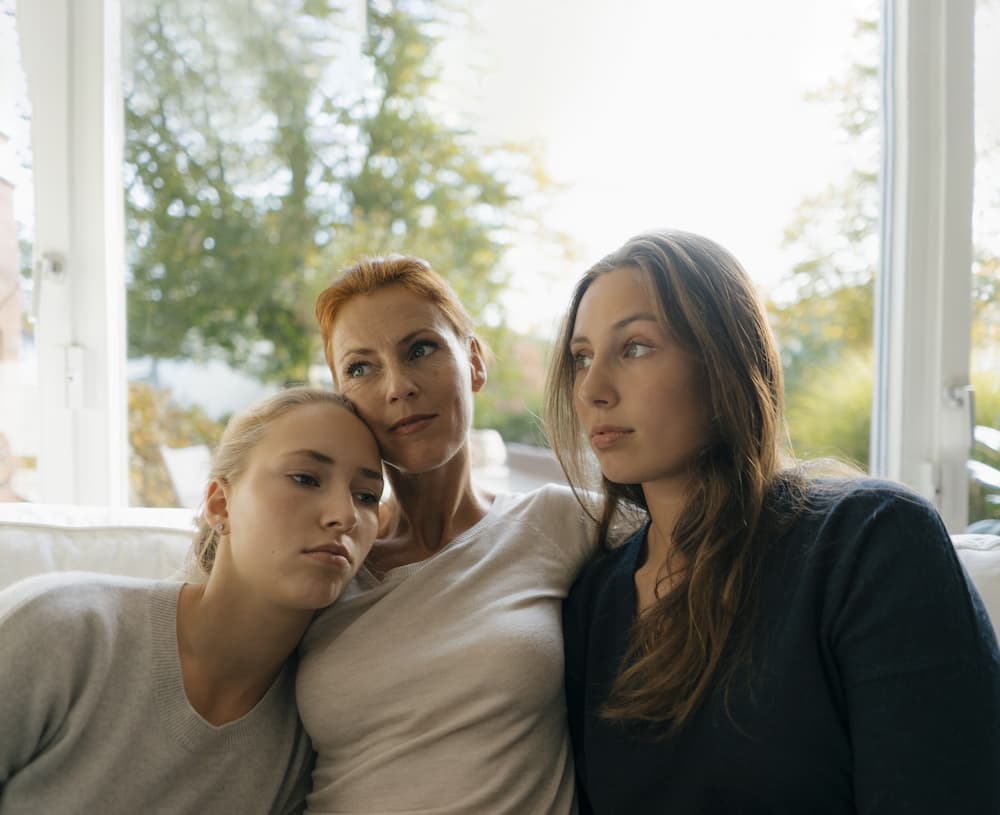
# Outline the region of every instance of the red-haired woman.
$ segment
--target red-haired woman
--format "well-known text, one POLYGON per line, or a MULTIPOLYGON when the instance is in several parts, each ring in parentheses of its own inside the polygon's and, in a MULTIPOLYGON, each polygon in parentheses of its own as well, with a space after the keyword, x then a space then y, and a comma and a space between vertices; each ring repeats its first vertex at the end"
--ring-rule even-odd
POLYGON ((308 811, 350 813, 420 812, 424 815, 491 813, 567 815, 575 810, 574 775, 564 704, 561 604, 576 574, 593 549, 594 536, 568 488, 551 486, 523 495, 492 495, 471 481, 469 434, 475 395, 486 384, 486 359, 466 312, 446 282, 418 258, 395 256, 362 259, 321 294, 316 309, 334 382, 373 429, 381 447, 392 495, 383 512, 376 546, 344 599, 319 617, 305 638, 297 686, 299 709, 318 755, 308 811))

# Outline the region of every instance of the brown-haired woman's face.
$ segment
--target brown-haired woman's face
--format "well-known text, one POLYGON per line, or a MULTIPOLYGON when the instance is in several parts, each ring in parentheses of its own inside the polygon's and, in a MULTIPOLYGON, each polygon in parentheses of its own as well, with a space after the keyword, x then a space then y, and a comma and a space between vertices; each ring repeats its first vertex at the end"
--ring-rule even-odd
POLYGON ((615 483, 644 484, 677 482, 681 486, 688 478, 689 464, 709 438, 708 408, 697 359, 679 345, 665 328, 652 305, 652 289, 642 270, 625 266, 597 277, 582 296, 573 326, 569 349, 575 363, 574 409, 607 478, 615 483))
POLYGON ((386 462, 407 473, 427 472, 449 461, 466 442, 472 419, 472 394, 485 384, 485 368, 476 348, 457 336, 450 323, 434 304, 400 286, 390 286, 367 295, 355 297, 340 308, 331 335, 334 380, 375 432, 386 462))

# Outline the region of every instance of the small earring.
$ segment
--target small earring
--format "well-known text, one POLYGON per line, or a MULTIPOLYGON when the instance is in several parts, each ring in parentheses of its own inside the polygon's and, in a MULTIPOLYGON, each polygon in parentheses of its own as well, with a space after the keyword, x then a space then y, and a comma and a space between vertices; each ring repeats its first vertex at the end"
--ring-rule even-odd
POLYGON ((214 528, 216 532, 221 535, 224 531, 224 523, 220 521, 216 524, 214 528))

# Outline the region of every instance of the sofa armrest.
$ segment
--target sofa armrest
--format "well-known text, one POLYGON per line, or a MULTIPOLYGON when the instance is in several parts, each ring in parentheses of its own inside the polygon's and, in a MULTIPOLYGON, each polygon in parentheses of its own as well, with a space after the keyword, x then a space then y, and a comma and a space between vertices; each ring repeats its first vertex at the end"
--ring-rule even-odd
POLYGON ((0 589, 25 577, 54 571, 87 571, 147 578, 177 577, 181 575, 194 533, 193 511, 186 509, 114 508, 21 503, 17 504, 0 504, 0 589))
POLYGON ((951 537, 959 558, 976 587, 986 606, 995 630, 1000 637, 1000 536, 981 534, 959 534, 951 537))

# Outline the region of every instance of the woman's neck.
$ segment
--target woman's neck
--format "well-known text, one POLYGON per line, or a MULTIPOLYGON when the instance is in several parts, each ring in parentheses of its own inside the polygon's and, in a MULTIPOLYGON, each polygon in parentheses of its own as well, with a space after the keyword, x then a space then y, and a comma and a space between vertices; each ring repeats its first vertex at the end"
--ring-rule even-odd
POLYGON ((642 486, 650 518, 650 525, 646 536, 644 557, 635 574, 635 583, 637 595, 637 612, 642 612, 668 593, 676 584, 686 566, 685 560, 675 548, 673 533, 686 501, 686 485, 673 481, 642 486))
POLYGON ((297 645, 313 616, 313 612, 281 610, 262 603, 245 587, 229 587, 213 576, 206 584, 186 584, 181 593, 177 610, 177 640, 185 691, 190 704, 204 719, 217 726, 237 719, 249 712, 266 694, 297 645))
POLYGON ((687 480, 672 479, 667 482, 657 482, 643 485, 643 492, 651 522, 650 533, 647 537, 647 560, 663 564, 673 555, 673 533, 687 500, 687 480))
POLYGON ((472 485, 467 458, 457 456, 446 464, 429 472, 417 474, 401 473, 390 468, 389 477, 395 504, 394 511, 388 516, 369 561, 376 571, 386 571, 397 566, 422 560, 441 550, 452 540, 478 523, 488 512, 494 496, 472 485))

